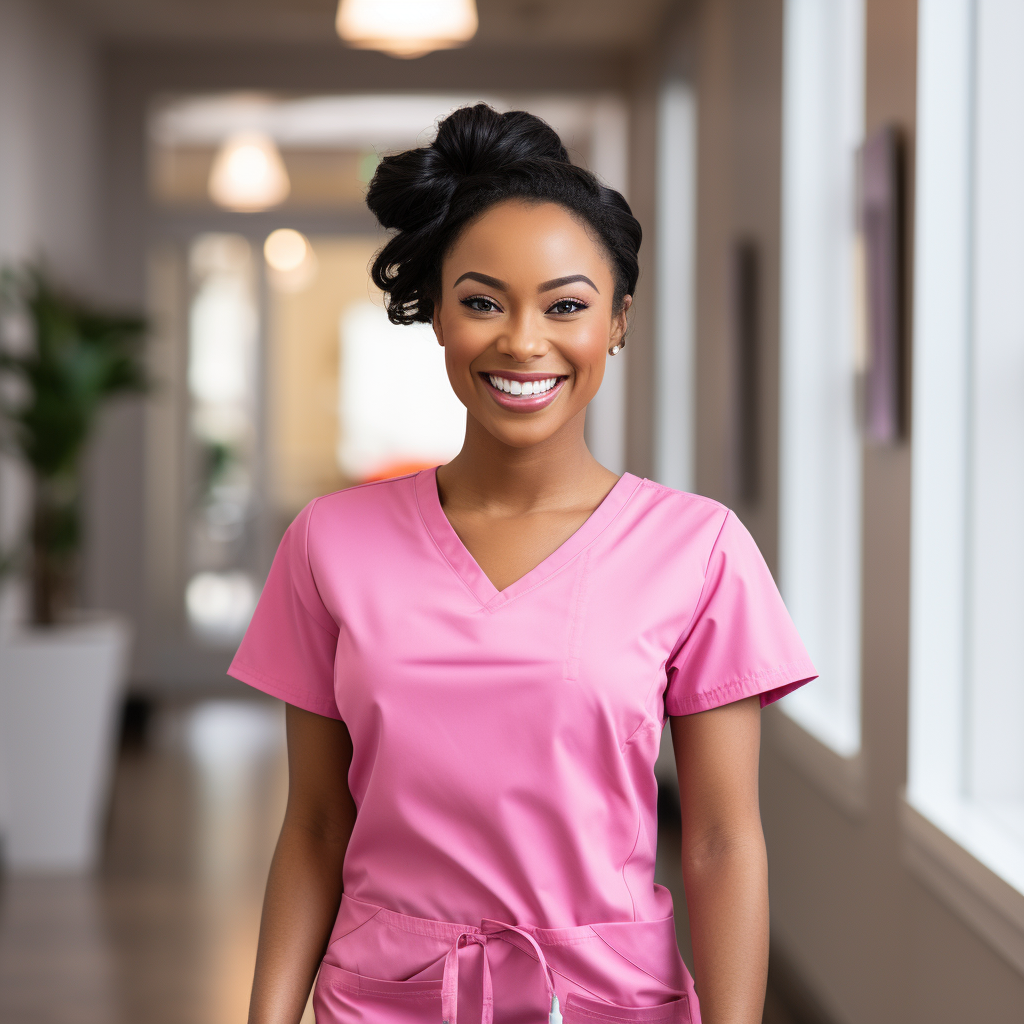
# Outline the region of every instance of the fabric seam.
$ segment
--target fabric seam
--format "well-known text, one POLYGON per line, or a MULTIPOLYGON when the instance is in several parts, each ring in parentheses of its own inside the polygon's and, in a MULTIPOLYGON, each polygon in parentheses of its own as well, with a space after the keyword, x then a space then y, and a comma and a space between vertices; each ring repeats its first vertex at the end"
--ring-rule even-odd
POLYGON ((443 560, 457 579, 463 588, 484 610, 488 610, 488 604, 480 601, 479 597, 449 557, 438 541, 425 516, 420 499, 419 488, 415 486, 414 493, 417 510, 424 530, 443 560))
POLYGON ((804 670, 810 670, 810 675, 814 677, 814 666, 807 660, 787 663, 770 669, 757 670, 735 678, 710 690, 704 690, 699 694, 692 694, 679 703, 683 707, 701 707, 705 709, 716 706, 698 698, 703 697, 711 699, 743 688, 744 684, 778 681, 778 685, 782 686, 808 678, 801 674, 804 670))
MULTIPOLYGON (((568 559, 566 563, 553 571, 520 593, 512 596, 498 606, 503 607, 527 595, 556 576, 589 550, 592 546, 624 511, 642 484, 644 478, 638 478, 637 483, 604 525, 584 544, 582 548, 568 559)), ((589 519, 579 528, 584 528, 589 519)), ((565 543, 571 542, 571 536, 565 543)), ((502 591, 497 596, 501 597, 502 591)))
POLYGON ((244 662, 233 661, 229 668, 228 674, 235 678, 239 678, 243 683, 248 681, 234 673, 244 673, 252 677, 259 682, 272 686, 277 690, 303 701, 304 703, 295 705, 303 707, 312 704, 325 708, 333 706, 334 711, 338 713, 340 720, 340 713, 336 705, 309 699, 311 695, 307 692, 300 691, 276 677, 268 674, 244 662))
POLYGON ((569 639, 567 664, 564 666, 563 677, 566 681, 574 681, 578 679, 580 653, 582 645, 582 626, 581 621, 585 608, 587 589, 589 585, 589 550, 585 549, 581 554, 582 561, 579 566, 574 597, 569 639))
POLYGON ((681 633, 672 649, 674 654, 684 643, 692 628, 703 598, 707 583, 707 577, 711 559, 718 544, 730 515, 732 514, 731 510, 726 509, 726 513, 706 559, 702 577, 702 586, 693 610, 686 626, 681 633))
MULTIPOLYGON (((303 539, 303 552, 307 565, 307 569, 318 598, 326 614, 333 622, 334 618, 329 612, 312 568, 309 556, 309 532, 312 518, 317 505, 321 501, 323 496, 313 499, 306 521, 303 539)), ((340 623, 334 622, 339 631, 337 634, 332 634, 330 629, 322 624, 312 612, 307 608, 300 597, 300 604, 307 616, 325 631, 337 639, 340 635, 340 623)))

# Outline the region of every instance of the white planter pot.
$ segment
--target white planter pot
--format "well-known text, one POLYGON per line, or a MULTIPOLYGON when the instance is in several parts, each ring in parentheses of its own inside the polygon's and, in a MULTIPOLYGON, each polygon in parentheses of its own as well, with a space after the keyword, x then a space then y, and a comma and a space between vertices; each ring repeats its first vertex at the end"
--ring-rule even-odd
POLYGON ((116 723, 125 682, 131 629, 122 619, 98 616, 79 623, 16 633, 0 641, 0 783, 5 791, 2 826, 6 866, 13 870, 88 871, 95 867, 99 853, 101 817, 105 811, 114 753, 116 723))

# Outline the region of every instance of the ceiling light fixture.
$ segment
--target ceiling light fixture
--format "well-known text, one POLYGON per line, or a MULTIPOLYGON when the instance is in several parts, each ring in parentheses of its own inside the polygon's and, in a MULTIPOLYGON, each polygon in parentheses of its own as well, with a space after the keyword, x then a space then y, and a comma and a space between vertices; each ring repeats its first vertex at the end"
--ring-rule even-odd
POLYGON ((302 233, 290 228, 280 228, 270 233, 264 242, 264 255, 271 272, 271 282, 277 290, 287 292, 301 292, 314 281, 317 275, 318 265, 315 253, 309 241, 302 233))
POLYGON ((290 193, 290 182, 278 147, 267 134, 247 132, 232 135, 225 140, 215 157, 208 182, 208 190, 211 197, 218 205, 236 211, 253 212, 263 210, 280 204, 290 193))
POLYGON ((336 29, 340 37, 352 47, 379 50, 396 57, 407 58, 418 57, 435 50, 461 46, 470 40, 477 32, 478 20, 475 0, 340 0, 336 18, 336 29))

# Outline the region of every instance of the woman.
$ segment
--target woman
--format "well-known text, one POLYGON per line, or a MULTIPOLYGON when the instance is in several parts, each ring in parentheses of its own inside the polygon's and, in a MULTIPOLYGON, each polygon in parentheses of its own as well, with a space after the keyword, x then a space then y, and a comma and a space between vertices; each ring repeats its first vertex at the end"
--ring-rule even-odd
POLYGON ((766 862, 757 798, 759 709, 815 675, 756 545, 733 514, 712 501, 601 467, 585 446, 584 418, 609 356, 622 348, 636 277, 640 229, 623 198, 571 163, 556 134, 537 117, 477 105, 445 118, 432 145, 383 159, 369 188, 368 205, 393 235, 372 267, 395 323, 432 322, 452 387, 468 411, 464 448, 446 466, 338 492, 313 501, 288 528, 231 674, 286 701, 290 784, 287 812, 267 885, 249 1024, 297 1024, 316 972, 315 1008, 318 1022, 537 1024, 541 1022, 687 1022, 750 1024, 761 1020, 768 942, 766 862), (685 881, 701 1006, 676 946, 671 894, 653 881, 657 822, 654 765, 666 716, 670 716, 681 792, 685 881))

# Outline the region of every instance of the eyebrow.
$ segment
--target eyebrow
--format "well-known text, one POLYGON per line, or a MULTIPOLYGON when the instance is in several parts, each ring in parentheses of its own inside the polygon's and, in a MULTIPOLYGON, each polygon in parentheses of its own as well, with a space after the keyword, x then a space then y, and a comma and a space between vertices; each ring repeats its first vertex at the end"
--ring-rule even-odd
POLYGON ((600 293, 595 284, 589 278, 582 274, 577 274, 558 278, 545 282, 538 287, 538 294, 573 283, 578 282, 583 282, 589 285, 595 292, 600 293))
POLYGON ((509 290, 507 283, 499 279, 477 272, 467 272, 460 276, 454 283, 453 287, 456 286, 464 280, 469 279, 505 291, 509 290))
MULTIPOLYGON (((593 281, 581 273, 558 278, 545 282, 538 286, 538 294, 578 282, 583 282, 589 285, 595 292, 600 293, 593 281)), ((477 272, 466 272, 455 281, 453 287, 468 279, 505 291, 508 291, 508 284, 502 280, 477 272)))

